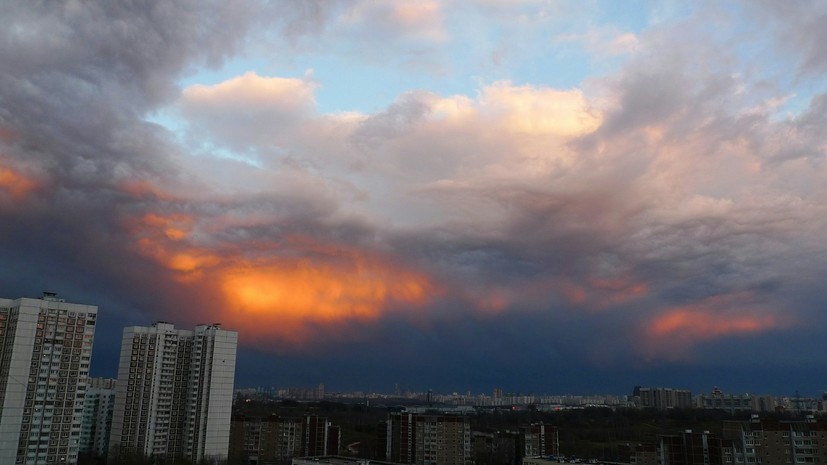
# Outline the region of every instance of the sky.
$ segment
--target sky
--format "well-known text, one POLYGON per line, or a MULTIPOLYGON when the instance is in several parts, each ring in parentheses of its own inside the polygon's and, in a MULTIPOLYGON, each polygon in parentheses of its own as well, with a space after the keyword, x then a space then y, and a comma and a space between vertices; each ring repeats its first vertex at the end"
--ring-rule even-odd
POLYGON ((445 392, 630 393, 634 385, 786 395, 816 395, 827 389, 827 164, 827 3, 819 0, 778 1, 336 0, 114 2, 71 0, 0 3, 0 184, 0 297, 39 297, 44 290, 100 309, 91 374, 115 377, 122 327, 164 320, 183 328, 214 321, 239 332, 236 386, 309 386, 324 382, 328 390, 391 391, 394 387, 445 392))

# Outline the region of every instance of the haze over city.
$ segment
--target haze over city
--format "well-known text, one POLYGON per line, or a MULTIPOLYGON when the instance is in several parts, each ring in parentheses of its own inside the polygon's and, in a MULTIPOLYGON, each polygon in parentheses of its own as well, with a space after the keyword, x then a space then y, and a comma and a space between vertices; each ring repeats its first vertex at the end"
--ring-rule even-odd
POLYGON ((823 348, 827 330, 827 165, 827 3, 819 1, 587 1, 489 0, 232 2, 184 0, 165 2, 2 2, 0 9, 0 133, 0 298, 37 297, 44 291, 99 308, 91 374, 115 377, 122 327, 165 319, 183 327, 217 322, 240 333, 235 386, 325 384, 329 390, 392 391, 395 384, 413 390, 562 393, 629 393, 636 384, 734 392, 813 395, 827 389, 827 363, 823 348))

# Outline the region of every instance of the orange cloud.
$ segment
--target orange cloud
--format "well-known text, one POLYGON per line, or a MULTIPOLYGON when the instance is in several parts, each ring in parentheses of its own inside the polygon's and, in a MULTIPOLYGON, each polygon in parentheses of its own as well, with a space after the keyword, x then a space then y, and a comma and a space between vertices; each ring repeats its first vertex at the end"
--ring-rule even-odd
POLYGON ((424 304, 432 295, 435 287, 424 275, 387 264, 364 256, 355 262, 349 261, 334 265, 321 260, 295 259, 272 259, 257 263, 239 258, 217 271, 216 276, 226 304, 235 311, 227 317, 245 326, 245 322, 256 321, 264 325, 252 331, 268 334, 278 333, 278 324, 289 323, 296 328, 296 323, 333 324, 346 320, 367 321, 378 319, 392 302, 400 302, 410 305, 424 304))
POLYGON ((36 179, 31 178, 20 172, 7 167, 0 166, 0 201, 5 197, 13 201, 21 201, 31 193, 39 188, 39 184, 36 179))
POLYGON ((382 255, 339 244, 327 244, 305 237, 290 237, 279 242, 210 247, 193 243, 192 233, 196 226, 195 218, 185 215, 147 214, 126 224, 135 235, 137 251, 166 268, 181 285, 189 286, 193 293, 208 297, 209 307, 195 309, 201 318, 208 317, 243 331, 246 340, 261 344, 306 344, 315 333, 312 329, 332 330, 340 323, 374 321, 395 305, 420 306, 440 292, 437 286, 424 274, 397 264, 382 255))
POLYGON ((710 310, 698 310, 678 308, 658 317, 650 324, 648 330, 649 334, 657 338, 669 338, 673 337, 688 338, 695 340, 704 340, 713 339, 731 334, 750 333, 771 329, 777 326, 776 318, 769 316, 735 315, 720 315, 710 310))
POLYGON ((752 334, 787 327, 794 322, 787 319, 783 319, 752 302, 752 298, 747 292, 728 296, 719 296, 706 299, 693 305, 670 308, 650 321, 644 328, 643 348, 651 357, 680 358, 687 358, 691 348, 702 342, 734 336, 752 334))

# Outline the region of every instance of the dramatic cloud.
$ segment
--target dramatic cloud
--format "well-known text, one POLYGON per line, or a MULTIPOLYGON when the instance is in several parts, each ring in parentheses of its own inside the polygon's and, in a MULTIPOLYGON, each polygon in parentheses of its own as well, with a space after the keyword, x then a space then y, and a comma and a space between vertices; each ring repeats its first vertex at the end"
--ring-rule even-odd
MULTIPOLYGON (((104 346, 111 350, 121 325, 163 319, 186 325, 208 321, 239 329, 242 353, 240 385, 250 384, 258 357, 279 357, 280 367, 264 380, 301 372, 320 380, 356 388, 361 381, 389 385, 371 365, 410 367, 433 387, 490 389, 490 383, 555 391, 554 381, 579 389, 617 391, 656 374, 690 383, 726 383, 697 376, 713 365, 791 370, 815 358, 807 348, 823 338, 824 278, 827 274, 827 95, 817 75, 824 63, 819 19, 826 13, 817 1, 780 9, 771 2, 722 5, 712 3, 620 12, 607 5, 572 2, 277 2, 273 4, 178 1, 154 6, 78 1, 54 5, 36 2, 0 6, 8 26, 0 34, 0 254, 13 266, 0 270, 3 296, 34 295, 45 288, 101 307, 104 346), (615 381, 595 386, 599 370, 610 370, 615 381), (535 375, 550 364, 568 376, 535 375), (787 360, 797 347, 807 355, 787 360), (743 361, 745 344, 756 352, 743 361)), ((115 359, 96 351, 97 372, 110 375, 115 359)))

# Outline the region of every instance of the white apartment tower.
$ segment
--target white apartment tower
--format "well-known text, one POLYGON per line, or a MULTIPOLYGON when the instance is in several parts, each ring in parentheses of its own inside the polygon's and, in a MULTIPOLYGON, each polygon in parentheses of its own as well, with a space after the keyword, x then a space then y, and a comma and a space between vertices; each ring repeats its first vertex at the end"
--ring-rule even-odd
POLYGON ((21 298, 14 300, 0 299, 0 464, 34 464, 77 463, 84 400, 94 336, 97 311, 95 306, 68 303, 51 293, 45 293, 42 299, 21 298))
POLYGON ((225 460, 228 452, 237 340, 237 332, 220 329, 219 325, 197 325, 194 331, 177 329, 170 323, 158 322, 150 327, 128 327, 124 329, 117 383, 109 455, 115 457, 133 454, 170 458, 183 456, 195 462, 205 459, 225 460))

